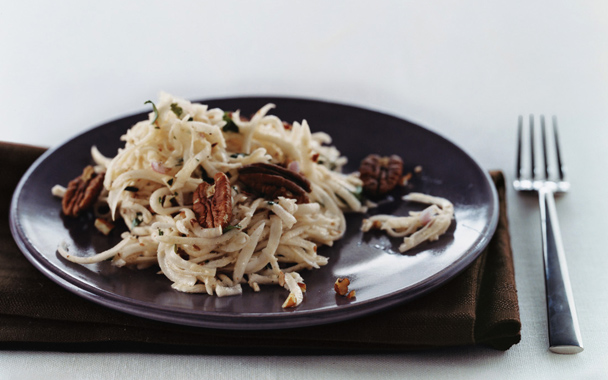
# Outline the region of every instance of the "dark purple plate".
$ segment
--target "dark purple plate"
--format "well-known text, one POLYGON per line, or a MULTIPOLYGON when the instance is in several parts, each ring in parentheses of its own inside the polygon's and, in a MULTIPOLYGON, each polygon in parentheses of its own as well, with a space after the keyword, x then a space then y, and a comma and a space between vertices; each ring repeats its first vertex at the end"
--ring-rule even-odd
POLYGON ((321 254, 329 257, 329 264, 321 269, 301 272, 308 286, 304 301, 298 308, 285 310, 281 306, 289 292, 276 286, 263 287, 261 292, 255 293, 245 285, 243 295, 221 298, 206 295, 181 293, 171 289, 169 281, 154 268, 141 271, 114 267, 108 262, 90 265, 79 265, 64 260, 55 250, 63 239, 80 255, 89 255, 108 248, 118 241, 118 236, 105 237, 94 228, 91 220, 65 220, 60 214, 60 200, 51 195, 52 185, 62 184, 79 175, 83 167, 91 163, 90 147, 95 144, 106 156, 114 156, 122 143, 118 138, 132 125, 147 117, 147 112, 119 119, 94 128, 47 152, 26 173, 14 193, 10 216, 11 230, 18 245, 30 262, 53 281, 80 296, 111 308, 146 318, 184 325, 231 329, 270 329, 307 326, 340 321, 365 315, 411 300, 443 284, 467 267, 487 245, 495 230, 498 217, 497 195, 489 176, 469 155, 446 139, 426 129, 396 117, 356 107, 320 101, 278 97, 248 97, 203 101, 211 106, 251 114, 270 101, 277 105, 272 113, 287 121, 307 120, 313 131, 325 131, 332 136, 334 145, 350 160, 345 172, 357 171, 360 160, 371 153, 400 155, 404 160, 406 172, 421 164, 423 172, 412 179, 407 189, 400 188, 374 212, 404 215, 411 210, 421 210, 423 206, 400 201, 401 195, 410 190, 448 198, 455 205, 455 222, 439 241, 427 243, 405 254, 397 252, 401 239, 392 239, 381 233, 360 233, 362 215, 347 214, 348 229, 345 237, 333 246, 320 249, 321 254), (357 298, 350 300, 336 295, 332 287, 337 277, 349 277, 357 298))

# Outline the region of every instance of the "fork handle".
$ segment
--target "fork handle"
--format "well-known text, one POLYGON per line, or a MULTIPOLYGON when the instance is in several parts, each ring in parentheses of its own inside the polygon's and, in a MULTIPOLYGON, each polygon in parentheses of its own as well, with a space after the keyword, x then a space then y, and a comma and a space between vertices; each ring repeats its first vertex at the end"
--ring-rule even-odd
POLYGON ((583 347, 567 268, 555 204, 553 188, 540 188, 539 193, 539 199, 541 220, 542 240, 545 274, 546 294, 550 350, 555 353, 566 354, 575 354, 583 351, 583 347))

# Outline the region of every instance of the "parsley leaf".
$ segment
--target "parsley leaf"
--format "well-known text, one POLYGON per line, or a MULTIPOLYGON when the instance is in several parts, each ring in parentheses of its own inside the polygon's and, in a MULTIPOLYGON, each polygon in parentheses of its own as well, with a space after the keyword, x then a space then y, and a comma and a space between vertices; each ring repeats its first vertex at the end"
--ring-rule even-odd
POLYGON ((178 118, 180 118, 183 112, 183 109, 176 103, 172 103, 170 106, 172 111, 175 113, 178 118))
POLYGON ((225 233, 231 230, 236 229, 241 229, 242 227, 241 225, 237 224, 235 225, 229 225, 225 227, 224 227, 222 232, 225 233))
POLYGON ((362 202, 366 199, 365 198, 363 195, 363 190, 362 186, 357 186, 355 191, 354 192, 350 192, 361 202, 362 202))
POLYGON ((143 221, 143 217, 142 213, 138 212, 135 217, 132 221, 132 227, 136 227, 140 225, 143 221))
POLYGON ((145 104, 149 104, 148 103, 152 104, 153 110, 155 115, 153 121, 152 119, 152 123, 156 125, 158 128, 157 120, 159 115, 158 110, 155 104, 150 100, 147 101, 143 103, 145 104))
POLYGON ((228 132, 239 133, 239 129, 237 125, 234 122, 231 117, 231 113, 225 112, 223 118, 223 119, 227 124, 221 129, 225 132, 228 132))

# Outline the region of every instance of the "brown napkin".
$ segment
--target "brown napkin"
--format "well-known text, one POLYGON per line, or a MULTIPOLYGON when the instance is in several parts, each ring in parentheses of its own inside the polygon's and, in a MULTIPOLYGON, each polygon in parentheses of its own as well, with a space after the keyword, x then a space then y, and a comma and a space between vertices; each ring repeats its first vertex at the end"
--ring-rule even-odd
POLYGON ((0 161, 3 165, 3 177, 0 183, 0 349, 54 350, 71 351, 101 351, 231 353, 244 354, 269 353, 369 352, 391 351, 480 344, 504 350, 519 342, 521 329, 505 200, 505 184, 502 172, 491 172, 500 198, 500 218, 497 230, 488 247, 470 267, 450 282, 429 294, 403 305, 373 315, 335 324, 293 329, 265 331, 231 331, 177 326, 127 315, 95 304, 70 293, 45 277, 26 260, 16 245, 9 230, 8 218, 11 196, 21 176, 44 149, 30 146, 0 143, 0 161))

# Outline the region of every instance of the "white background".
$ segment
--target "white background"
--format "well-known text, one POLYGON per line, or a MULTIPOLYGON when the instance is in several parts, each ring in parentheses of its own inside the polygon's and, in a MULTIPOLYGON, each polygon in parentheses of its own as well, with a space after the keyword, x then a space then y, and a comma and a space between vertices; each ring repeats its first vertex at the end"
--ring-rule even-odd
POLYGON ((608 260, 604 241, 608 204, 606 200, 608 125, 608 3, 601 1, 416 1, 123 1, 3 1, 0 12, 0 140, 53 147, 86 129, 121 116, 147 109, 142 103, 164 91, 191 99, 252 95, 282 95, 329 100, 362 106, 403 117, 442 134, 471 153, 486 169, 501 169, 513 179, 516 116, 531 113, 558 114, 564 153, 573 185, 572 192, 557 202, 586 351, 573 357, 548 353, 537 204, 534 198, 517 195, 509 187, 509 208, 522 320, 522 342, 504 353, 484 348, 462 348, 392 355, 306 356, 295 357, 48 353, 13 351, 0 353, 0 378, 34 378, 42 372, 68 379, 135 378, 317 378, 350 379, 375 377, 394 378, 608 378, 606 269, 608 260))

